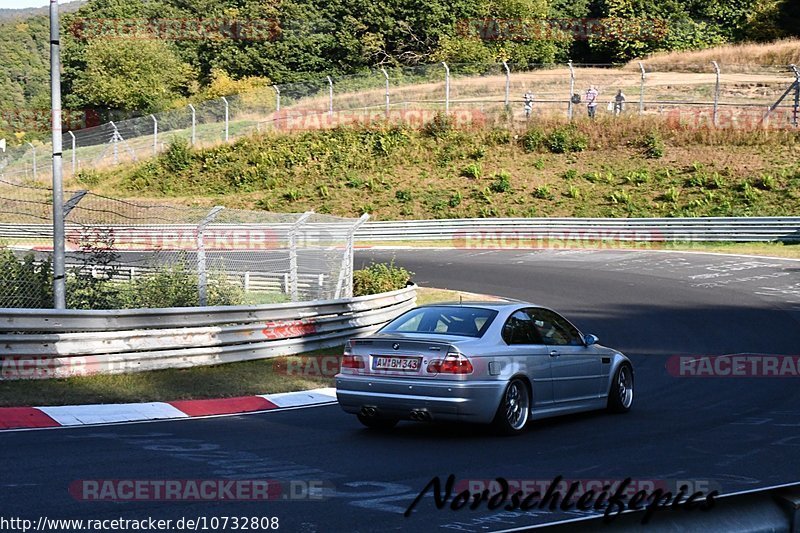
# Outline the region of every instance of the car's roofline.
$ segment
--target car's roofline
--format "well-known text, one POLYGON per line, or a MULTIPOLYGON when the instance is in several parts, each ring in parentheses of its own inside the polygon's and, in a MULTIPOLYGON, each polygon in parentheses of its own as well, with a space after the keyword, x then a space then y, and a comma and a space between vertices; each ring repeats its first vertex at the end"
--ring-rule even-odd
POLYGON ((425 304, 417 307, 421 308, 432 307, 465 307, 482 308, 496 310, 500 310, 508 308, 531 307, 543 307, 529 302, 513 301, 503 301, 499 300, 493 301, 476 301, 472 300, 468 301, 441 302, 425 304))

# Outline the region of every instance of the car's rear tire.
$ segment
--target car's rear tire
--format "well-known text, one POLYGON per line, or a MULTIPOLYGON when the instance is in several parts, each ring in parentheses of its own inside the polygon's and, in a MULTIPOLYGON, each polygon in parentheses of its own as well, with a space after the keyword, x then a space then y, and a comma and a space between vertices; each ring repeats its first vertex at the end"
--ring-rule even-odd
POLYGON ((357 416, 358 420, 365 426, 372 429, 381 429, 385 430, 393 428, 398 423, 398 419, 394 418, 381 417, 375 416, 371 417, 365 416, 359 413, 357 416))
POLYGON ((615 374, 610 387, 607 406, 609 411, 616 413, 624 413, 629 411, 632 405, 634 396, 634 379, 632 367, 627 363, 623 363, 618 368, 615 374))
POLYGON ((531 395, 527 384, 522 379, 516 378, 510 381, 505 390, 502 397, 496 414, 493 423, 494 428, 499 434, 512 436, 521 434, 524 431, 530 416, 531 395))

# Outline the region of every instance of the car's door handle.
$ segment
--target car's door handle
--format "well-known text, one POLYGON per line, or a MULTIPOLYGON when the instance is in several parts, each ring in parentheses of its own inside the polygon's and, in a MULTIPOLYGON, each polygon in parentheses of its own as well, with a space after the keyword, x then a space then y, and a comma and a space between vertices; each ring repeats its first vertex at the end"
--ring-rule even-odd
POLYGON ((554 350, 553 350, 549 352, 549 355, 552 357, 558 357, 560 355, 558 351, 554 350))

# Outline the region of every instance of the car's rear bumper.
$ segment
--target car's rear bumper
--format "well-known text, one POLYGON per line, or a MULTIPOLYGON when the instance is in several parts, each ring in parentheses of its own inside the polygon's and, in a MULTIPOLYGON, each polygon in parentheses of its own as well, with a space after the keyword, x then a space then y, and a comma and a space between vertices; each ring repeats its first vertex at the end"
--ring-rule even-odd
POLYGON ((439 381, 435 382, 410 379, 383 378, 340 374, 335 378, 338 401, 344 411, 355 414, 361 412, 363 408, 374 408, 379 415, 404 419, 414 419, 412 412, 425 412, 430 420, 445 420, 487 423, 493 420, 506 385, 504 381, 439 381))

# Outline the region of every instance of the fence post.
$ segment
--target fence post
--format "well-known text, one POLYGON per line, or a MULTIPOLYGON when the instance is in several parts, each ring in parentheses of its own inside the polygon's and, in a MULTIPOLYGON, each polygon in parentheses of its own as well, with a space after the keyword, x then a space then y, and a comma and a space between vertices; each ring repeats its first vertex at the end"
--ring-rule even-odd
POLYGON ((200 306, 207 306, 207 282, 206 259, 204 244, 204 233, 205 227, 225 208, 221 206, 214 206, 208 213, 199 223, 197 229, 197 259, 198 281, 198 297, 200 306))
POLYGON ((510 109, 510 70, 506 61, 502 61, 505 71, 505 107, 507 111, 510 109))
POLYGON ((158 121, 154 115, 155 114, 151 114, 151 120, 152 118, 154 124, 153 135, 153 156, 157 155, 158 147, 157 149, 158 133, 158 121))
POLYGON ((280 126, 280 119, 281 97, 281 92, 278 85, 271 85, 275 91, 276 95, 276 109, 275 113, 276 117, 276 125, 279 130, 280 126))
POLYGON ((574 89, 575 79, 573 65, 571 60, 567 62, 570 74, 570 85, 568 109, 568 117, 571 121, 573 117, 573 105, 572 97, 574 93, 574 89))
POLYGON ((288 233, 289 259, 288 288, 288 292, 290 293, 291 301, 298 301, 298 276, 297 253, 297 246, 296 239, 298 230, 313 213, 313 211, 309 211, 302 214, 291 226, 288 233))
POLYGON ((711 61, 712 65, 714 66, 716 79, 715 82, 715 87, 713 107, 713 123, 716 128, 718 125, 718 109, 720 89, 720 69, 716 61, 711 61))
POLYGON ((221 97, 222 101, 223 101, 225 106, 224 121, 225 127, 224 140, 227 142, 229 138, 229 103, 225 97, 221 97))
POLYGON ((72 148, 71 158, 72 172, 73 177, 76 171, 76 138, 72 131, 66 132, 71 136, 72 148))
POLYGON ((334 299, 345 297, 352 297, 353 293, 353 268, 354 237, 356 232, 369 218, 369 214, 364 213, 348 231, 347 237, 347 241, 345 250, 335 292, 334 299))
POLYGON ((32 149, 32 167, 33 179, 36 180, 37 176, 37 168, 36 153, 36 149, 34 145, 30 142, 25 143, 28 144, 32 149))
POLYGON ((449 112, 450 88, 450 71, 448 65, 444 62, 440 63, 444 66, 445 70, 445 113, 448 114, 449 112))
POLYGON ((385 80, 385 115, 388 119, 390 112, 390 82, 388 74, 384 67, 380 69, 384 76, 385 80))
POLYGON ((328 82, 329 88, 329 107, 328 112, 329 116, 333 117, 333 84, 332 80, 330 76, 326 76, 328 82))
POLYGON ((120 136, 118 129, 116 125, 112 120, 110 123, 113 128, 114 132, 112 136, 113 153, 114 157, 114 164, 118 164, 119 160, 118 153, 118 143, 120 136))
POLYGON ((188 104, 189 109, 190 107, 192 120, 191 125, 191 145, 194 146, 196 142, 196 112, 195 108, 192 104, 188 104))
POLYGON ((790 68, 793 72, 796 78, 795 84, 794 85, 795 89, 793 109, 793 117, 792 122, 794 127, 798 127, 798 122, 800 110, 800 70, 795 64, 791 64, 790 68))
POLYGON ((645 88, 646 72, 643 63, 639 62, 639 66, 641 74, 640 84, 639 107, 639 115, 642 115, 644 110, 644 94, 645 88))

